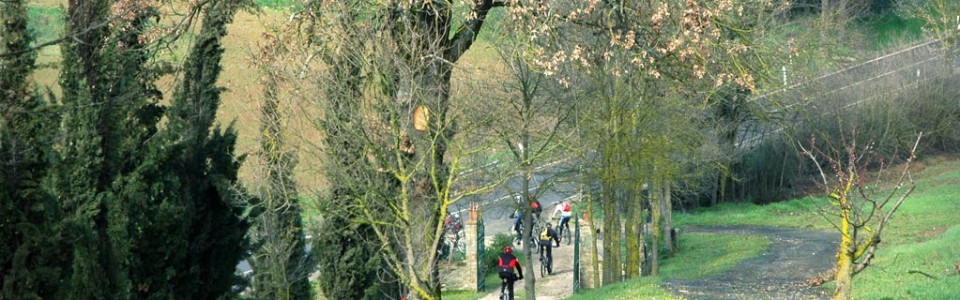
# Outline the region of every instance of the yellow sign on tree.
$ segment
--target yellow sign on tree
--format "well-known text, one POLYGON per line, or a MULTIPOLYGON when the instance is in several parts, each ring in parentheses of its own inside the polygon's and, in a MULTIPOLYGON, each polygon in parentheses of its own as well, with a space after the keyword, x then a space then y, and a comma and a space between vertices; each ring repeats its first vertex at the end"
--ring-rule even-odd
POLYGON ((429 111, 428 107, 421 105, 416 108, 413 115, 414 120, 414 126, 415 130, 423 132, 427 130, 429 119, 429 111))

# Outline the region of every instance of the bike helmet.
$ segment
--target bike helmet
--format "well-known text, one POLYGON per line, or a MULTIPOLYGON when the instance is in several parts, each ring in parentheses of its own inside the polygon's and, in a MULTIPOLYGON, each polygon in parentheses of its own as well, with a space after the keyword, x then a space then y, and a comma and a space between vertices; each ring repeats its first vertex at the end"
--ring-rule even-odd
POLYGON ((504 253, 508 254, 512 254, 512 250, 513 251, 511 246, 506 246, 503 250, 504 253))

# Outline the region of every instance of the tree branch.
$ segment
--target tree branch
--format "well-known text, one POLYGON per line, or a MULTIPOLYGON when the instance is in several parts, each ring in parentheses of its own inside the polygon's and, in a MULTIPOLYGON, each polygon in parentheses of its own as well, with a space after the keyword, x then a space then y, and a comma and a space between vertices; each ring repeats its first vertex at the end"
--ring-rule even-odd
POLYGON ((449 44, 450 46, 444 50, 444 55, 445 59, 451 62, 455 62, 470 48, 477 37, 491 8, 507 6, 503 1, 481 0, 474 7, 472 11, 471 18, 464 22, 463 26, 461 26, 451 39, 449 44))

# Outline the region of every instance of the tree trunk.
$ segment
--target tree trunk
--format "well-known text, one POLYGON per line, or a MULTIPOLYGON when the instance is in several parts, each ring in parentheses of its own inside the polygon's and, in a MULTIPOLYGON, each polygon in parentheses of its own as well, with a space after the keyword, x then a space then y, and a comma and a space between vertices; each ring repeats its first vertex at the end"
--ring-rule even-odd
POLYGON ((522 147, 518 147, 521 155, 521 164, 523 173, 522 186, 523 190, 522 197, 524 199, 520 202, 526 212, 524 215, 524 230, 522 242, 524 252, 527 257, 524 263, 525 267, 528 271, 528 275, 525 278, 524 288, 526 291, 526 300, 535 300, 535 288, 537 269, 534 269, 534 265, 533 261, 538 258, 534 256, 534 248, 530 246, 528 242, 533 234, 533 212, 531 208, 532 198, 530 191, 530 181, 532 178, 532 168, 530 163, 529 150, 529 135, 528 128, 529 120, 523 120, 521 135, 521 143, 522 147))
POLYGON ((627 211, 626 223, 624 227, 624 234, 627 246, 626 250, 625 267, 625 279, 630 279, 639 277, 641 263, 640 259, 642 236, 642 220, 638 212, 637 207, 641 206, 640 203, 641 199, 639 189, 634 189, 634 198, 629 201, 624 201, 625 210, 627 211))
POLYGON ((820 42, 819 49, 820 47, 821 56, 826 56, 827 52, 826 48, 826 44, 828 40, 827 33, 831 31, 826 28, 833 23, 831 19, 832 5, 830 0, 821 0, 821 22, 823 27, 820 31, 820 42))
POLYGON ((721 172, 717 174, 717 178, 714 186, 712 187, 713 193, 711 193, 710 202, 710 207, 714 207, 718 204, 720 196, 723 192, 724 184, 723 186, 724 174, 721 170, 721 172))
POLYGON ((601 196, 603 200, 601 204, 604 213, 603 236, 603 285, 620 282, 622 278, 622 265, 620 259, 620 244, 621 226, 618 215, 617 204, 617 194, 612 182, 615 175, 615 170, 612 165, 612 159, 611 155, 605 155, 603 164, 605 165, 605 174, 601 184, 601 196))
POLYGON ((593 276, 592 281, 595 287, 598 287, 602 285, 601 279, 600 260, 598 247, 596 247, 597 243, 598 235, 596 234, 597 230, 595 220, 592 216, 593 216, 594 203, 593 198, 594 198, 592 193, 588 193, 587 209, 589 222, 589 230, 591 231, 589 243, 592 243, 590 248, 594 250, 589 254, 592 256, 592 264, 593 276))
POLYGON ((850 208, 846 194, 840 195, 841 219, 840 229, 841 231, 841 242, 837 257, 837 270, 835 279, 836 287, 834 298, 836 300, 845 300, 851 298, 853 267, 854 243, 855 243, 850 221, 850 208))
POLYGON ((663 186, 665 190, 661 207, 663 208, 661 214, 664 221, 663 233, 665 244, 665 249, 670 257, 675 253, 674 243, 674 238, 672 234, 673 230, 672 223, 672 208, 671 185, 665 183, 663 186))
POLYGON ((654 197, 650 198, 651 208, 650 207, 651 215, 651 221, 653 237, 651 244, 652 253, 651 262, 651 275, 656 276, 658 275, 659 253, 659 247, 661 234, 660 233, 660 211, 661 213, 660 203, 663 197, 663 184, 662 180, 656 180, 654 185, 652 187, 654 197))

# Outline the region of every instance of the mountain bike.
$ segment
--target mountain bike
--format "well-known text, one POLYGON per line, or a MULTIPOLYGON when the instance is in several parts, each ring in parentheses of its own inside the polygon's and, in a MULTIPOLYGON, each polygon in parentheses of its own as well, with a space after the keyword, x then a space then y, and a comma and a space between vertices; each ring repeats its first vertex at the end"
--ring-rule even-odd
POLYGON ((509 291, 507 288, 508 283, 509 285, 508 279, 504 278, 501 278, 501 290, 500 295, 498 299, 503 300, 509 300, 511 295, 510 296, 509 291))
POLYGON ((540 271, 542 277, 552 273, 552 262, 550 258, 546 256, 546 251, 542 250, 540 250, 540 264, 541 266, 540 271))
POLYGON ((561 226, 563 218, 562 217, 558 218, 555 217, 554 220, 556 220, 556 229, 561 231, 561 241, 566 241, 566 244, 569 245, 571 244, 571 233, 569 225, 569 221, 561 226))
POLYGON ((501 278, 501 290, 500 295, 498 299, 503 300, 508 300, 509 298, 507 288, 508 280, 505 278, 501 278))

